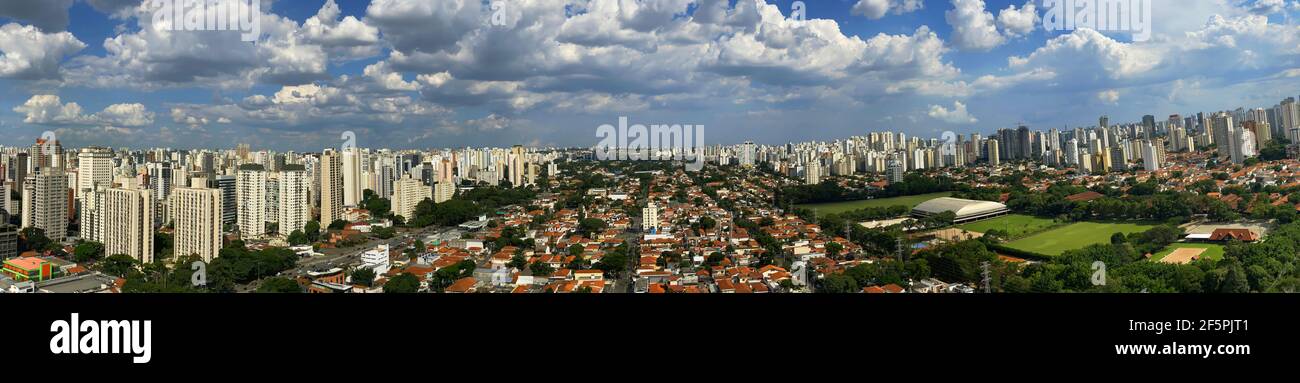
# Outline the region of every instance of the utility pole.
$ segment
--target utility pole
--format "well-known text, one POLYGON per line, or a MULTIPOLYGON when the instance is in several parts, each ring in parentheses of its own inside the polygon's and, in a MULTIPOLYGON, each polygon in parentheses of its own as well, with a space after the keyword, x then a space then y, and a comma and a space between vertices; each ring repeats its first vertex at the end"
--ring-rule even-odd
POLYGON ((906 251, 907 251, 905 238, 901 235, 896 238, 896 246, 898 253, 898 257, 900 261, 905 267, 906 263, 906 251))
POLYGON ((982 277, 981 281, 985 293, 991 293, 991 289, 990 280, 991 282, 989 267, 989 262, 985 261, 981 263, 982 273, 982 277))

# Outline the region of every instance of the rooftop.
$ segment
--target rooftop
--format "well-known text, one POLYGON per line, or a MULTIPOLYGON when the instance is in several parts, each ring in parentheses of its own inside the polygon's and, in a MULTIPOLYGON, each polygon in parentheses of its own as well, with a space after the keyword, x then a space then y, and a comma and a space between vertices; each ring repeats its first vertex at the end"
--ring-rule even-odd
POLYGON ((985 201, 971 200, 947 197, 940 197, 924 202, 916 206, 912 211, 927 214, 938 214, 946 211, 950 211, 957 215, 958 218, 975 215, 984 214, 1007 209, 1006 205, 997 202, 985 201))

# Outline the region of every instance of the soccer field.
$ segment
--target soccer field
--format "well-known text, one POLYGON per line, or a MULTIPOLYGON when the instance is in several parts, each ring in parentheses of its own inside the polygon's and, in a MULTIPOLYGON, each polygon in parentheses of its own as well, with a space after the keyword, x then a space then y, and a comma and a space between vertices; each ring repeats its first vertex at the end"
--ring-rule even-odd
POLYGON ((1202 243, 1175 243, 1168 246, 1152 256, 1149 261, 1158 262, 1178 249, 1206 249, 1198 254, 1199 258, 1217 261, 1222 259, 1225 253, 1223 245, 1202 243))
POLYGON ((958 228, 974 232, 985 233, 990 230, 1002 230, 1006 232, 1010 238, 1019 238, 1025 235, 1036 233, 1051 227, 1055 224, 1055 220, 1025 215, 1013 214, 959 225, 958 228))
POLYGON ((1155 225, 1137 223, 1118 223, 1078 222, 1029 236, 1006 244, 1008 248, 1049 256, 1057 256, 1068 250, 1078 249, 1095 244, 1109 243, 1111 236, 1115 233, 1122 233, 1127 234, 1143 232, 1155 226, 1155 225))
POLYGON ((904 205, 912 208, 921 203, 931 199, 951 196, 953 192, 942 192, 927 194, 887 198, 816 204, 803 204, 795 205, 796 207, 810 209, 818 212, 818 214, 834 214, 871 207, 886 207, 898 205, 904 205))

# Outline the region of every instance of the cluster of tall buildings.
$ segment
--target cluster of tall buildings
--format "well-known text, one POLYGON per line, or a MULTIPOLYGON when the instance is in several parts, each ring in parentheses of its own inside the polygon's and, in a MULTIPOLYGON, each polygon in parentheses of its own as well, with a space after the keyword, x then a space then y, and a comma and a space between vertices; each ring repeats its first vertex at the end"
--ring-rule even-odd
MULTIPOLYGON (((828 142, 812 141, 773 146, 746 142, 738 145, 705 147, 706 160, 722 165, 763 166, 811 184, 820 183, 825 177, 866 173, 885 174, 890 181, 901 181, 905 172, 919 169, 968 166, 974 164, 1001 165, 1008 162, 1035 161, 1048 166, 1074 169, 1083 174, 1101 174, 1138 168, 1149 171, 1159 170, 1166 161, 1166 153, 1211 150, 1224 161, 1240 165, 1277 138, 1285 138, 1291 142, 1300 142, 1300 103, 1290 96, 1271 108, 1237 109, 1232 111, 1200 112, 1185 117, 1176 113, 1163 120, 1148 114, 1131 123, 1111 123, 1109 116, 1101 116, 1095 126, 1059 129, 1037 130, 1024 126, 999 129, 987 138, 976 132, 967 136, 947 134, 942 138, 922 138, 895 132, 873 132, 828 142)), ((1290 152, 1300 152, 1293 144, 1290 152)))
POLYGON ((336 220, 357 220, 368 189, 376 198, 389 198, 394 214, 413 219, 417 204, 428 198, 437 204, 452 199, 461 183, 522 186, 535 184, 545 171, 555 174, 556 151, 541 152, 519 146, 507 148, 472 148, 428 151, 355 148, 327 149, 319 153, 256 151, 244 143, 231 150, 116 149, 91 146, 65 152, 60 141, 41 139, 30 147, 0 147, 0 211, 19 215, 18 226, 0 221, 0 258, 16 255, 6 245, 23 228, 39 228, 51 241, 69 243, 78 239, 104 243, 106 254, 126 254, 142 262, 154 262, 155 233, 171 231, 176 256, 198 255, 207 261, 217 257, 227 234, 247 240, 283 240, 295 230, 302 230, 310 220, 319 220, 323 227, 336 220))

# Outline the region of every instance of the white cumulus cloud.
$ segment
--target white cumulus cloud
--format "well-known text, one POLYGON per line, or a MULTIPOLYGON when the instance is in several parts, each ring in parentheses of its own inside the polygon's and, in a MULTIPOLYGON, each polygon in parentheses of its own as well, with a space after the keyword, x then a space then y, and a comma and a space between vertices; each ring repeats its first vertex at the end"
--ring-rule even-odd
POLYGON ((965 104, 959 101, 954 101, 954 106, 950 109, 940 105, 931 105, 927 114, 932 118, 951 124, 973 124, 978 122, 978 119, 970 115, 965 104))

